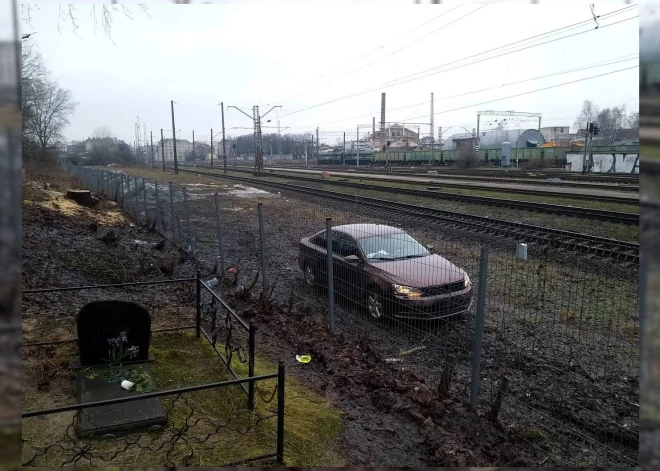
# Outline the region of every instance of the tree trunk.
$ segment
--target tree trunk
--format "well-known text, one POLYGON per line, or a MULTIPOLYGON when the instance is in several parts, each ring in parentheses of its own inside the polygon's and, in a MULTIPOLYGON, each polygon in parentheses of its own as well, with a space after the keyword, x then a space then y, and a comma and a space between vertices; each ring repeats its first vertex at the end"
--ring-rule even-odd
POLYGON ((75 201, 79 204, 84 206, 91 207, 94 205, 94 200, 90 191, 88 190, 67 190, 67 197, 75 201))

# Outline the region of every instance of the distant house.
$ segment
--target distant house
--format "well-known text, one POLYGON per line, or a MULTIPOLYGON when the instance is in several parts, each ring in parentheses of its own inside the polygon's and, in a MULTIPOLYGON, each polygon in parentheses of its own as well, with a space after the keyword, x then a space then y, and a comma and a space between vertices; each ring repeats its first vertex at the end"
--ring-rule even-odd
MULTIPOLYGON (((162 158, 164 150, 164 161, 174 161, 174 146, 173 139, 164 139, 164 141, 157 144, 154 149, 155 155, 156 155, 162 158)), ((192 151, 192 142, 184 139, 177 139, 176 144, 177 160, 181 160, 185 159, 185 156, 192 151)))
POLYGON ((550 142, 552 141, 556 142, 559 140, 571 139, 567 137, 570 133, 570 126, 552 126, 550 127, 541 127, 540 132, 543 136, 546 142, 550 142))
POLYGON ((319 147, 318 151, 319 155, 322 155, 329 154, 333 153, 335 148, 332 146, 327 145, 325 144, 321 144, 319 147))

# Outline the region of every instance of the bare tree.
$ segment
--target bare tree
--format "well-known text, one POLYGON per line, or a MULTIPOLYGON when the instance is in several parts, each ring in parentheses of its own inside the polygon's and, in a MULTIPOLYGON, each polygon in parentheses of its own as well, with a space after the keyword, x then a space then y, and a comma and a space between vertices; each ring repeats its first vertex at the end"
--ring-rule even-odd
MULTIPOLYGON (((58 30, 60 33, 66 24, 70 25, 72 32, 77 35, 79 29, 78 18, 81 13, 77 10, 82 7, 89 7, 90 11, 89 14, 92 19, 95 34, 102 30, 108 39, 112 40, 111 33, 115 15, 117 13, 121 13, 129 19, 133 19, 133 11, 130 6, 122 5, 117 5, 113 0, 112 4, 95 4, 89 5, 67 4, 60 4, 58 10, 58 15, 57 20, 58 30)), ((33 18, 39 14, 40 10, 37 5, 24 4, 22 10, 22 21, 26 24, 32 26, 33 18)), ((148 6, 144 4, 140 4, 136 7, 144 13, 148 15, 148 6)))
POLYGON ((622 107, 606 108, 599 112, 595 120, 599 125, 601 130, 600 134, 602 140, 607 144, 612 144, 618 136, 619 131, 625 126, 627 119, 625 106, 622 107))
POLYGON ((34 158, 46 159, 48 153, 48 147, 58 139, 62 137, 62 131, 69 122, 69 117, 77 105, 72 98, 71 92, 60 87, 57 81, 53 79, 38 54, 34 50, 28 53, 27 61, 22 64, 28 74, 23 74, 23 83, 25 92, 23 94, 23 123, 22 134, 24 150, 24 154, 27 159, 34 158))
POLYGON ((627 119, 626 126, 631 129, 634 129, 639 130, 640 121, 639 112, 639 111, 630 114, 627 119))
POLYGON ((578 130, 587 128, 587 123, 595 121, 598 114, 600 110, 592 101, 588 100, 584 100, 582 110, 580 114, 576 120, 575 124, 578 130))
POLYGON ((101 163, 105 164, 116 161, 115 156, 117 147, 112 136, 112 132, 110 128, 106 126, 98 126, 95 130, 92 136, 92 151, 93 157, 101 163))

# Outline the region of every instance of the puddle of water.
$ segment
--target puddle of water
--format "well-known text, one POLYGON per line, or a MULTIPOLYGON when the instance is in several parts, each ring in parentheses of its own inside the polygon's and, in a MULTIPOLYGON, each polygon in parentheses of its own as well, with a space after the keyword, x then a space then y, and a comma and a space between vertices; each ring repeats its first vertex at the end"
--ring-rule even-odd
POLYGON ((235 188, 227 193, 231 194, 231 195, 243 198, 256 198, 260 197, 271 198, 278 198, 281 196, 279 194, 275 194, 259 189, 238 184, 232 186, 235 188))

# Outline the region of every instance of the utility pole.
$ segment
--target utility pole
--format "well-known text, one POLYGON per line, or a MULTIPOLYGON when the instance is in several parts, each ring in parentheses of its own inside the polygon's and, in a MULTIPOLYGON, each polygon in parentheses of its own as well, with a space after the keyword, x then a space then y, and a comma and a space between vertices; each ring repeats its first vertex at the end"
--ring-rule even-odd
POLYGON ((359 145, 359 125, 357 128, 357 166, 359 169, 359 154, 360 150, 359 145))
POLYGON ((161 127, 161 149, 162 161, 163 169, 164 173, 166 171, 165 158, 164 149, 164 145, 163 130, 161 127))
POLYGON ((343 140, 342 159, 342 165, 345 165, 346 159, 346 149, 345 145, 346 139, 346 134, 344 131, 343 136, 343 140))
POLYGON ((176 144, 176 132, 175 125, 174 110, 173 106, 174 102, 175 101, 171 100, 171 113, 172 119, 173 141, 173 154, 174 166, 175 174, 178 174, 177 151, 176 144))
POLYGON ((192 134, 192 153, 193 161, 196 161, 195 146, 195 133, 193 129, 192 134))
POLYGON ((224 169, 224 173, 227 173, 226 149, 225 136, 224 110, 224 106, 222 101, 221 103, 222 127, 222 143, 223 155, 224 169))
POLYGON ((319 127, 317 127, 316 130, 316 143, 317 141, 316 150, 316 165, 320 164, 319 163, 319 152, 320 148, 319 133, 319 127))
POLYGON ((154 132, 150 131, 150 135, 151 151, 151 163, 152 171, 154 168, 154 159, 153 140, 153 133, 154 132))
POLYGON ((211 127, 211 135, 210 139, 211 139, 210 143, 211 153, 211 168, 213 168, 213 156, 214 152, 213 143, 213 130, 211 127))
POLYGON ((253 115, 251 116, 246 113, 236 106, 230 106, 227 108, 234 108, 241 112, 253 120, 254 128, 255 154, 255 173, 259 174, 263 174, 263 148, 261 126, 261 119, 276 108, 282 108, 278 105, 274 106, 263 115, 260 114, 258 105, 253 105, 253 115))
POLYGON ((583 158, 582 173, 586 173, 588 164, 587 157, 587 152, 589 137, 589 132, 590 124, 588 121, 586 124, 585 134, 584 149, 583 158))
POLYGON ((280 122, 278 119, 277 123, 278 129, 278 152, 280 159, 282 159, 281 146, 281 135, 280 122))

